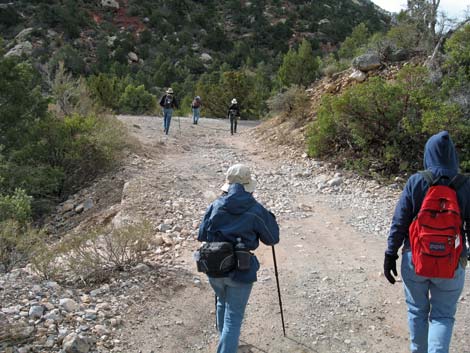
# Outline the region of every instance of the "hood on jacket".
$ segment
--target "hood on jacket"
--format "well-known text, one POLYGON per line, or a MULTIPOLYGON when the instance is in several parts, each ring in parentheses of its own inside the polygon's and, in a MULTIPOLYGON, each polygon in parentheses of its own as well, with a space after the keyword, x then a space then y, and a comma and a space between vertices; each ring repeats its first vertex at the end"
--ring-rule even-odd
POLYGON ((221 208, 232 214, 241 214, 245 212, 252 207, 255 202, 256 202, 251 193, 246 192, 242 184, 235 183, 234 184, 230 184, 227 195, 221 198, 222 204, 221 208))
POLYGON ((441 176, 443 175, 451 177, 458 173, 458 167, 459 163, 457 154, 451 138, 447 131, 442 131, 430 137, 425 146, 424 155, 424 168, 430 170, 436 176, 441 176))

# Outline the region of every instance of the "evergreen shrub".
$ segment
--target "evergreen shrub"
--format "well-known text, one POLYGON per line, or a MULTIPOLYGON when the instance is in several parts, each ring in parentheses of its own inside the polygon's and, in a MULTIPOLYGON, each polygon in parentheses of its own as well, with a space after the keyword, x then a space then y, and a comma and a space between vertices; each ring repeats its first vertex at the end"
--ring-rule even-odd
MULTIPOLYGON (((427 70, 422 67, 408 66, 401 70, 395 82, 389 82, 376 77, 363 84, 354 86, 337 96, 325 96, 319 108, 317 118, 310 127, 308 134, 308 151, 311 156, 331 158, 344 165, 368 174, 392 175, 402 172, 411 172, 422 168, 422 155, 425 142, 430 135, 444 129, 450 132, 458 148, 465 145, 465 139, 469 137, 470 126, 460 114, 457 106, 440 99, 437 88, 427 81, 427 70)), ((462 167, 468 165, 469 156, 467 152, 461 154, 462 167)))
POLYGON ((119 108, 120 112, 124 113, 141 114, 150 113, 150 114, 154 112, 157 105, 156 98, 150 93, 145 89, 144 85, 136 86, 131 84, 126 87, 122 95, 119 100, 119 108))

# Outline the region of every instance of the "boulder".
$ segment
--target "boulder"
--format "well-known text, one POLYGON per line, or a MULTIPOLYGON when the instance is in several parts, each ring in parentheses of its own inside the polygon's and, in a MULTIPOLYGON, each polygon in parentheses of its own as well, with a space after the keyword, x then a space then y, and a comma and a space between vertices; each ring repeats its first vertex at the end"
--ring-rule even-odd
POLYGON ((373 70, 381 66, 381 62, 379 57, 377 54, 373 53, 368 53, 357 57, 353 59, 352 64, 353 67, 358 70, 365 72, 373 70))
POLYGON ((101 5, 104 7, 110 7, 115 9, 119 9, 120 7, 120 6, 117 0, 101 0, 101 5))
POLYGON ((25 42, 33 31, 35 29, 31 27, 28 28, 26 28, 21 31, 16 35, 15 40, 18 42, 25 42))
POLYGON ((132 52, 129 52, 127 55, 129 60, 132 62, 138 62, 139 60, 139 59, 136 53, 132 52))
POLYGON ((337 88, 335 84, 334 83, 330 83, 325 86, 325 91, 329 93, 333 93, 335 92, 337 88))
POLYGON ((10 50, 5 55, 5 57, 19 56, 26 55, 31 55, 33 48, 32 44, 28 41, 26 41, 16 45, 10 50))
POLYGON ((363 72, 359 70, 355 70, 350 74, 349 79, 354 81, 361 82, 365 81, 365 80, 367 77, 367 75, 363 72))
POLYGON ((200 60, 206 63, 212 61, 212 57, 207 53, 202 53, 200 56, 200 60))

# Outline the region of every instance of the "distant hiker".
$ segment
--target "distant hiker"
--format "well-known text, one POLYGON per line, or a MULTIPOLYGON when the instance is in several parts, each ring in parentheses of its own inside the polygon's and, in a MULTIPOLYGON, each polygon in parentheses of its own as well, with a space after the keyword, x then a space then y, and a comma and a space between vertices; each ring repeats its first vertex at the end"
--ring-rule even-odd
POLYGON ((172 116, 173 110, 174 109, 178 108, 178 104, 176 99, 173 94, 174 93, 172 88, 168 88, 165 95, 162 97, 159 104, 163 108, 164 122, 163 120, 164 131, 167 136, 168 134, 171 120, 172 116))
POLYGON ((231 102, 231 104, 228 110, 227 116, 230 120, 231 135, 232 135, 237 132, 237 121, 240 117, 240 111, 239 106, 237 101, 234 97, 231 102))
POLYGON ((403 280, 408 311, 408 321, 410 333, 410 352, 420 353, 435 352, 448 353, 455 319, 456 306, 463 288, 468 252, 466 241, 470 219, 470 181, 458 173, 458 157, 453 143, 447 131, 443 131, 429 138, 424 149, 424 163, 425 171, 413 174, 408 180, 402 193, 393 217, 384 262, 384 274, 388 281, 394 285, 397 274, 396 263, 399 248, 403 245, 401 267, 401 275, 403 280))
POLYGON ((219 341, 217 353, 236 353, 245 309, 250 295, 253 284, 257 278, 256 274, 260 266, 256 256, 250 252, 257 248, 260 240, 267 245, 273 245, 279 242, 279 228, 274 215, 256 201, 252 194, 255 188, 256 181, 252 179, 250 169, 242 164, 237 164, 230 167, 226 173, 225 183, 221 189, 224 193, 209 206, 199 228, 198 240, 205 243, 200 250, 201 254, 207 261, 202 264, 198 263, 198 269, 202 269, 208 276, 209 282, 215 292, 217 300, 217 326, 219 333, 219 341), (236 258, 229 266, 223 269, 226 260, 236 258), (225 256, 224 251, 235 253, 236 255, 225 256), (218 269, 213 272, 209 269, 218 269))
POLYGON ((197 124, 200 117, 200 113, 201 105, 202 105, 200 96, 196 96, 193 100, 191 105, 193 116, 192 115, 193 120, 193 124, 197 124))

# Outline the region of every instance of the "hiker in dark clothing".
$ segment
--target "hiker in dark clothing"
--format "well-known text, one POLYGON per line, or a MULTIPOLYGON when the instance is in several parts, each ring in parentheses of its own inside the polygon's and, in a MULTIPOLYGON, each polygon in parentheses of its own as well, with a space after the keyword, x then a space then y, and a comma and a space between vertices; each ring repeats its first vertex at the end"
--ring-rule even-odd
POLYGON ((234 97, 231 102, 231 104, 228 110, 227 117, 228 117, 230 121, 231 135, 232 135, 237 132, 237 121, 240 117, 240 111, 239 106, 237 101, 234 97))
MULTIPOLYGON (((456 307, 464 285, 465 269, 467 262, 468 250, 465 244, 465 232, 461 224, 461 230, 455 230, 456 235, 446 237, 444 243, 442 237, 435 234, 439 229, 444 230, 449 228, 432 228, 434 233, 429 233, 433 238, 430 243, 430 249, 439 252, 445 252, 444 244, 452 242, 449 248, 460 247, 463 242, 463 248, 458 256, 453 278, 419 275, 424 268, 431 273, 436 273, 438 259, 448 256, 431 255, 422 251, 417 252, 411 246, 418 246, 415 240, 417 236, 412 226, 430 187, 436 185, 442 185, 447 186, 455 180, 462 180, 456 188, 457 202, 459 206, 461 220, 468 225, 470 218, 470 182, 461 176, 454 179, 458 173, 458 158, 452 141, 447 131, 443 131, 429 138, 426 144, 424 154, 424 164, 425 172, 415 173, 409 178, 401 195, 392 220, 384 262, 384 275, 390 283, 395 284, 397 274, 396 263, 399 248, 403 246, 402 252, 401 271, 405 292, 405 296, 408 309, 408 322, 410 334, 410 350, 414 353, 448 353, 455 319, 456 307), (411 233, 413 242, 409 241, 411 233), (463 240, 459 239, 462 233, 463 240), (425 176, 431 174, 432 178, 425 176)), ((447 212, 441 212, 442 216, 432 212, 430 218, 443 220, 447 212)), ((444 207, 447 200, 442 198, 440 207, 444 207)), ((452 262, 444 261, 445 267, 452 262)))
POLYGON ((178 104, 176 98, 174 97, 172 88, 168 88, 165 95, 162 97, 159 104, 163 109, 163 113, 164 117, 163 124, 165 134, 168 135, 171 120, 172 116, 173 110, 178 108, 178 104))
MULTIPOLYGON (((229 242, 235 245, 243 243, 244 248, 252 251, 259 246, 259 241, 267 245, 273 245, 279 242, 279 227, 273 214, 256 201, 252 194, 255 188, 256 181, 251 178, 250 168, 239 163, 229 168, 226 174, 226 182, 221 188, 224 193, 209 206, 199 228, 198 240, 202 242, 229 242)), ((217 353, 237 353, 241 326, 245 310, 253 284, 257 279, 257 275, 260 265, 255 255, 250 253, 247 262, 248 269, 241 270, 238 267, 227 273, 225 277, 208 277, 217 298, 217 325, 219 332, 219 341, 217 353)))

